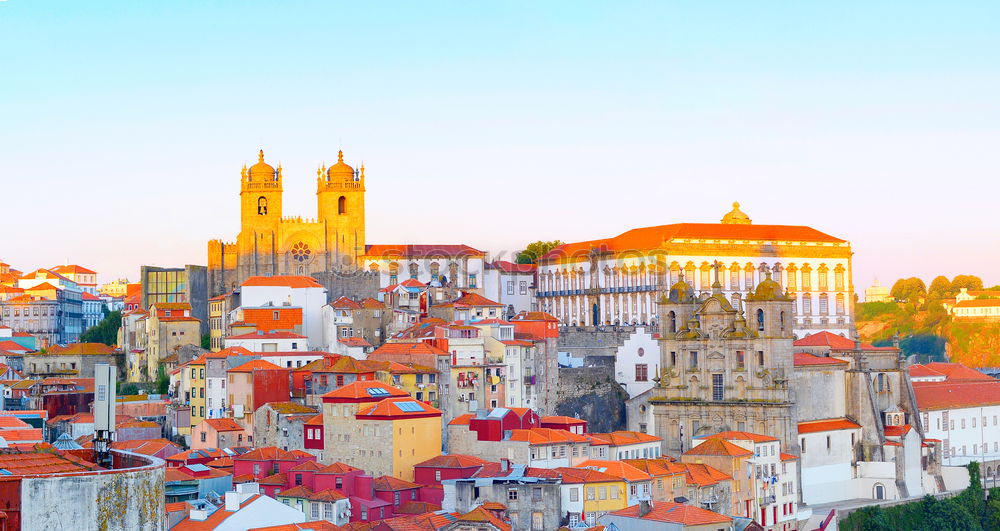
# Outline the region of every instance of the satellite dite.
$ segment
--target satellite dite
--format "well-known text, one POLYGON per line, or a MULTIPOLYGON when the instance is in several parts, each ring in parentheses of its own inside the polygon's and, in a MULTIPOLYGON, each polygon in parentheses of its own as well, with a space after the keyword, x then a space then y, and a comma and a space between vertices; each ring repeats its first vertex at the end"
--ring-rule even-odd
POLYGON ((110 452, 110 446, 116 418, 116 389, 117 367, 109 364, 95 364, 95 394, 93 410, 94 414, 94 421, 95 437, 93 444, 95 463, 106 468, 113 468, 113 461, 110 452))

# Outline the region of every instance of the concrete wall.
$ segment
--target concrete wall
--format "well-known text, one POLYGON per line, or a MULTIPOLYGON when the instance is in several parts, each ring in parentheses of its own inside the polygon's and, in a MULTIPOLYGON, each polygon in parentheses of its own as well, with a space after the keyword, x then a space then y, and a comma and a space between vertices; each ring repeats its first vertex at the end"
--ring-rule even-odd
POLYGON ((83 531, 129 531, 138 529, 156 531, 163 530, 164 510, 163 461, 155 458, 149 458, 154 463, 145 467, 79 475, 70 475, 26 477, 22 480, 21 497, 27 503, 22 503, 21 528, 25 530, 53 530, 68 529, 83 531))
POLYGON ((567 352, 574 357, 581 358, 588 356, 605 356, 614 357, 618 348, 623 345, 635 328, 630 326, 614 327, 608 326, 599 328, 589 327, 561 327, 557 347, 559 352, 567 352))

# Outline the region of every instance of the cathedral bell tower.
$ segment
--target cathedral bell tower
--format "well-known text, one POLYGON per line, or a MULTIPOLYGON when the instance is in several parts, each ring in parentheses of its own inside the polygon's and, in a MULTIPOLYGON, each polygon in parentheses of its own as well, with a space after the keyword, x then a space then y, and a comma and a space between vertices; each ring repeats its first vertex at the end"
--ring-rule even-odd
POLYGON ((343 152, 339 150, 337 163, 329 168, 320 168, 317 172, 317 187, 318 219, 324 226, 327 255, 329 260, 328 267, 353 267, 357 265, 359 256, 365 254, 365 185, 364 164, 357 170, 344 162, 343 152))
POLYGON ((264 161, 264 154, 261 149, 258 154, 258 162, 248 169, 244 166, 241 172, 241 232, 238 238, 238 245, 243 278, 249 275, 276 274, 276 242, 282 215, 282 178, 280 164, 277 170, 264 161))

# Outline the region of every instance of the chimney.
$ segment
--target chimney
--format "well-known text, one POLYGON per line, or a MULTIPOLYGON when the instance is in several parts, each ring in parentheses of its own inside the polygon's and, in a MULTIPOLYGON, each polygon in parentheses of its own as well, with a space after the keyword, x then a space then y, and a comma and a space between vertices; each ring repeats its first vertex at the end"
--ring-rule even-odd
POLYGON ((233 491, 229 491, 225 493, 225 511, 235 512, 240 509, 240 493, 233 491))
POLYGON ((642 518, 649 514, 652 509, 652 501, 648 500, 639 500, 639 512, 638 517, 642 518))
POLYGON ((208 516, 208 512, 203 508, 197 508, 199 509, 192 508, 190 512, 189 516, 192 521, 205 521, 208 516))

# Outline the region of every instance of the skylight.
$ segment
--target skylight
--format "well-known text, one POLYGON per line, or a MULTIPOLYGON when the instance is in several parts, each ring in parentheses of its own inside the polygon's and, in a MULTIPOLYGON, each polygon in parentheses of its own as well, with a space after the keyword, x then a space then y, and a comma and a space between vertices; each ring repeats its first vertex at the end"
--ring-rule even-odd
POLYGON ((370 396, 375 397, 380 397, 389 396, 390 394, 386 389, 378 387, 367 387, 367 392, 370 396))
POLYGON ((413 401, 404 401, 402 402, 396 402, 396 406, 403 412, 421 412, 425 411, 423 405, 417 402, 413 401))

